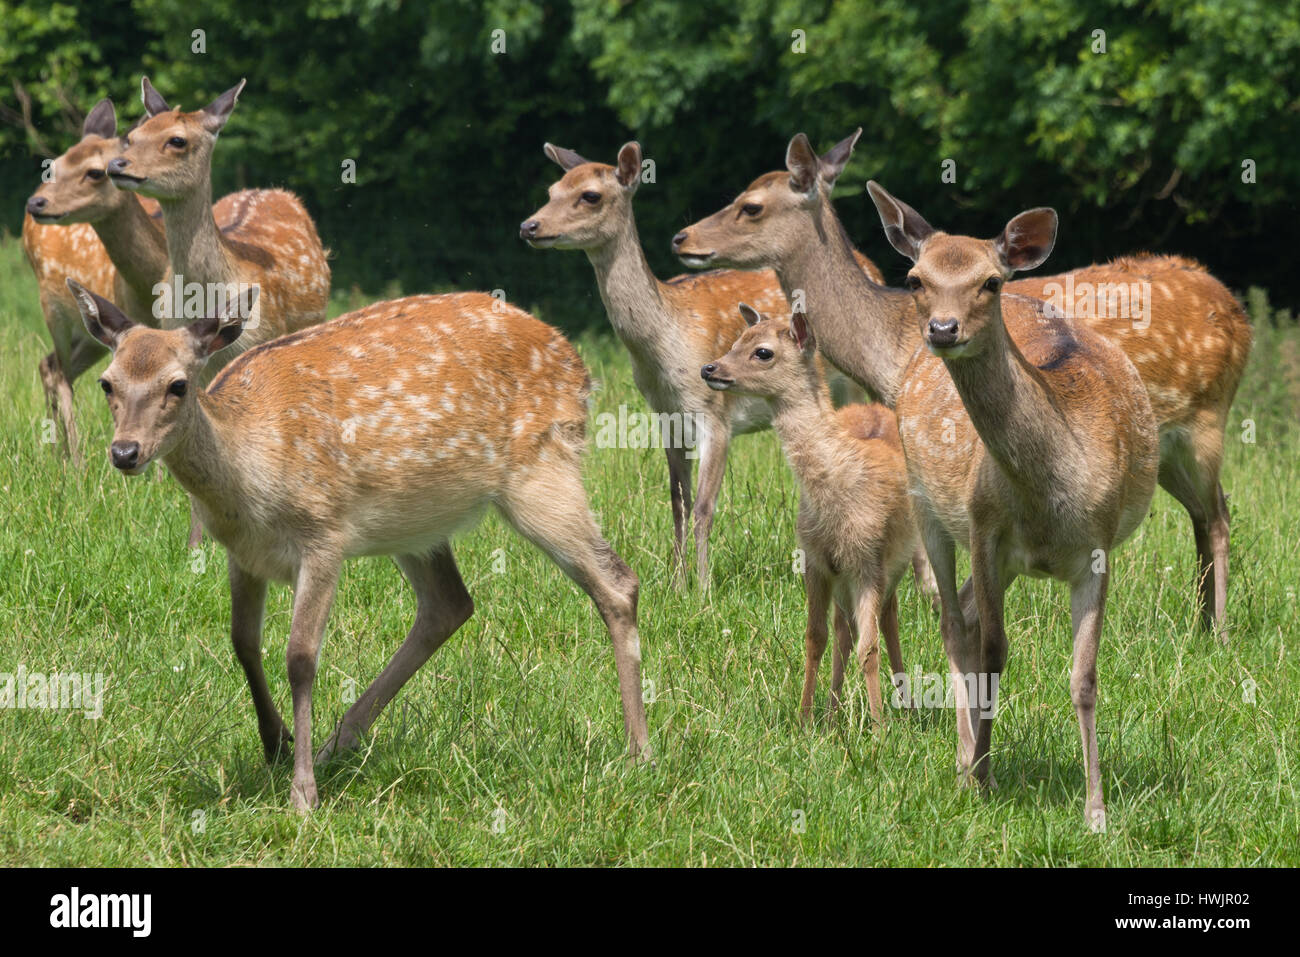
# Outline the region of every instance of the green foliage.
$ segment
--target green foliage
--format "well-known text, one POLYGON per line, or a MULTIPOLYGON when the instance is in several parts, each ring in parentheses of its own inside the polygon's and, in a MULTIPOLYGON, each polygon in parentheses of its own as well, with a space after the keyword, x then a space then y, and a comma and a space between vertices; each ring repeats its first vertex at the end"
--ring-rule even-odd
POLYGON ((535 253, 517 240, 515 225, 538 205, 555 172, 539 151, 547 139, 610 162, 623 141, 637 137, 660 174, 637 200, 642 237, 657 272, 677 272, 666 243, 676 229, 717 208, 757 175, 780 166, 789 136, 802 129, 822 148, 861 125, 865 134, 841 182, 841 211, 852 237, 894 277, 902 271, 861 191, 867 178, 878 178, 940 225, 987 235, 1024 205, 1052 204, 1063 212, 1063 228, 1054 266, 1151 247, 1197 255, 1234 286, 1265 285, 1284 298, 1300 290, 1293 269, 1273 251, 1300 238, 1291 198, 1299 192, 1300 5, 1263 0, 1187 3, 1182 0, 989 0, 871 0, 698 0, 581 0, 402 3, 397 0, 215 0, 198 8, 187 0, 138 0, 128 5, 0 1, 0 71, 29 96, 38 142, 23 128, 19 93, 0 89, 3 221, 15 230, 44 148, 60 152, 74 139, 81 114, 98 96, 113 95, 125 120, 139 117, 138 76, 146 72, 171 101, 198 108, 245 75, 250 82, 223 137, 215 171, 218 190, 275 184, 299 191, 317 216, 342 285, 501 288, 523 305, 550 305, 570 325, 601 319, 589 272, 579 256, 535 253), (357 163, 357 185, 340 182, 344 159, 357 163), (944 160, 956 162, 955 184, 939 179, 944 160), (1256 183, 1242 183, 1242 162, 1256 163, 1256 183), (205 31, 206 53, 192 52, 196 29, 205 31), (504 31, 505 52, 492 52, 494 31, 504 31))

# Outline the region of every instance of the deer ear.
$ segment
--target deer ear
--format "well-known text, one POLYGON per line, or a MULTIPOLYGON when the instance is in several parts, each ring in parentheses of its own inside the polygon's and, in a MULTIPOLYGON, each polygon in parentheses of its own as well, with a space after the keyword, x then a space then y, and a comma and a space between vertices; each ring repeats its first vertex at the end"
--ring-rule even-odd
POLYGON ((1002 233, 994 242, 995 250, 1007 268, 1013 271, 1031 270, 1042 264, 1049 256, 1054 246, 1058 225, 1058 216, 1053 208, 1040 207, 1020 213, 1009 222, 1002 233))
POLYGON ((934 233, 934 229, 914 209, 891 195, 875 181, 868 181, 868 190, 880 216, 887 238, 896 250, 914 262, 918 259, 921 247, 925 240, 934 233))
POLYGON ((555 146, 549 142, 544 144, 544 152, 547 157, 566 171, 589 162, 574 151, 555 146))
POLYGON ((234 343, 242 333, 245 325, 252 319, 259 294, 259 287, 254 284, 236 294, 227 293, 215 316, 198 319, 186 327, 192 338, 199 357, 205 359, 234 343))
POLYGON ((68 277, 66 283, 76 302, 84 324, 89 334, 110 349, 115 350, 125 332, 135 325, 117 306, 68 277))
POLYGON ((842 140, 819 158, 819 177, 828 190, 834 185, 851 157, 854 148, 863 131, 860 126, 854 133, 842 140))
POLYGON ((103 138, 110 139, 116 136, 116 118, 113 104, 110 99, 104 98, 99 101, 87 115, 83 123, 83 137, 93 135, 103 138))
POLYGON ((802 351, 808 351, 812 346, 814 342, 813 334, 805 313, 801 312, 794 312, 791 318, 791 333, 797 347, 802 351))
POLYGON ((142 80, 141 86, 142 92, 142 100, 147 114, 151 117, 169 111, 171 108, 153 86, 146 75, 142 80))
POLYGON ((642 150, 638 142, 632 141, 624 145, 619 151, 615 175, 616 179, 623 187, 634 190, 639 185, 642 165, 642 150))
POLYGON ((209 132, 215 135, 219 133, 226 123, 237 102, 238 96, 246 84, 246 79, 241 79, 238 84, 222 94, 208 106, 202 110, 202 125, 209 132))
POLYGON ((746 303, 742 302, 738 304, 738 309, 747 326, 753 326, 762 320, 762 315, 755 309, 746 303))
POLYGON ((218 309, 218 318, 225 322, 237 321, 241 323, 248 323, 254 319, 254 313, 260 296, 260 287, 256 284, 249 284, 246 288, 240 289, 237 295, 228 295, 218 309))
POLYGON ((791 189, 799 193, 807 193, 813 190, 816 185, 819 167, 819 160, 805 134, 801 132, 793 137, 787 148, 786 165, 791 175, 790 180, 791 189))

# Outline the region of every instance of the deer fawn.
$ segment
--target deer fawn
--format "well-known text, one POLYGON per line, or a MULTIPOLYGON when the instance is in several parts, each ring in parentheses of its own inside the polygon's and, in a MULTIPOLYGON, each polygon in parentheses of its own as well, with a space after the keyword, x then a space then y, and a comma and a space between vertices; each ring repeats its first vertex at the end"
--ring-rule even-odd
MULTIPOLYGON (((697 373, 702 365, 731 346, 744 327, 734 308, 743 299, 770 313, 788 309, 771 274, 720 271, 659 282, 650 269, 640 244, 631 203, 641 179, 643 151, 634 141, 620 149, 615 167, 588 161, 572 151, 545 144, 545 154, 566 172, 549 190, 549 202, 521 224, 520 237, 538 248, 583 249, 591 262, 610 323, 629 353, 636 386, 656 414, 683 414, 694 427, 681 448, 665 441, 675 533, 674 567, 680 583, 686 575, 685 541, 687 516, 693 521, 698 579, 705 590, 709 582, 708 544, 731 437, 769 427, 769 413, 763 401, 709 390, 697 373), (691 449, 700 457, 700 472, 693 508, 691 500, 691 449)), ((859 268, 878 274, 864 258, 859 268)))
POLYGON ((412 629, 385 669, 344 716, 317 759, 354 745, 407 680, 474 611, 454 560, 449 538, 473 527, 490 504, 590 594, 612 636, 627 735, 633 755, 648 754, 637 626, 638 579, 604 540, 589 509, 581 475, 589 380, 579 356, 558 331, 484 293, 417 296, 376 304, 245 352, 221 372, 206 391, 196 386, 206 361, 241 335, 242 317, 252 313, 255 288, 240 299, 229 324, 214 315, 168 331, 138 326, 104 298, 70 282, 89 332, 115 353, 102 379, 115 427, 110 456, 118 470, 134 476, 160 457, 198 504, 205 526, 228 549, 232 642, 250 685, 267 760, 295 741, 291 801, 300 811, 318 804, 312 757, 311 694, 325 627, 343 561, 357 555, 391 554, 417 593, 418 609, 412 629), (271 701, 261 661, 263 607, 268 579, 293 583, 295 600, 286 661, 293 703, 293 737, 271 701))
MULTIPOLYGON (((1198 557, 1198 596, 1202 624, 1209 629, 1222 628, 1226 608, 1229 516, 1219 480, 1227 416, 1250 351, 1251 333, 1243 308, 1225 287, 1194 262, 1179 257, 1148 255, 1122 258, 1059 275, 1011 282, 1006 291, 1043 300, 1056 300, 1063 290, 1116 291, 1145 287, 1144 316, 1124 315, 1127 309, 1094 308, 1107 295, 1086 297, 1073 318, 1109 338, 1124 350, 1144 381, 1160 431, 1160 484, 1186 508, 1192 520, 1198 557)), ((912 298, 906 291, 882 287, 855 267, 855 252, 830 202, 831 188, 851 155, 860 130, 819 158, 802 133, 790 140, 785 170, 760 176, 730 205, 676 235, 673 249, 688 266, 722 265, 748 269, 773 267, 787 296, 797 289, 805 294, 821 351, 832 362, 892 408, 911 357, 922 342, 912 317, 912 298)))
MULTIPOLYGON (((324 320, 331 277, 324 250, 311 217, 292 193, 278 189, 245 190, 234 197, 229 223, 219 229, 212 210, 211 163, 214 146, 235 105, 244 80, 202 110, 185 113, 168 106, 146 77, 142 81, 142 97, 148 119, 128 134, 106 170, 116 186, 156 199, 162 208, 170 266, 169 290, 174 282, 184 289, 197 283, 207 296, 209 289, 239 285, 259 288, 258 311, 245 326, 243 335, 207 368, 208 377, 242 350, 324 320)), ((179 324, 187 313, 172 296, 163 326, 179 324)))
POLYGON ((75 424, 72 387, 78 377, 106 353, 103 347, 87 335, 75 303, 64 282, 73 277, 91 289, 122 302, 127 312, 141 321, 151 321, 152 288, 166 270, 166 250, 161 230, 139 198, 118 193, 105 176, 107 161, 117 151, 116 120, 112 102, 104 98, 86 115, 80 141, 52 162, 53 178, 43 184, 27 202, 22 234, 24 248, 38 282, 41 305, 54 350, 41 360, 39 370, 51 415, 59 425, 63 448, 74 463, 81 465, 78 431, 75 424))
POLYGON ((915 263, 906 280, 914 301, 913 317, 925 344, 908 365, 898 397, 897 415, 923 538, 938 581, 943 607, 941 625, 954 686, 961 769, 991 785, 988 755, 1000 677, 1008 650, 1003 618, 1004 592, 1019 574, 1055 578, 1070 585, 1074 646, 1070 688, 1083 742, 1086 778, 1085 818, 1094 830, 1105 830, 1105 815, 1096 736, 1097 658, 1113 551, 1138 527, 1150 507, 1158 468, 1157 427, 1145 387, 1125 353, 1109 339, 1030 298, 1001 292, 1012 273, 1037 268, 1051 252, 1057 231, 1056 211, 1041 207, 1016 215, 994 241, 952 236, 933 229, 919 214, 872 181, 868 187, 892 246, 915 263), (972 568, 970 592, 978 618, 968 618, 955 579, 954 543, 969 544, 972 568), (987 691, 984 700, 972 701, 968 683, 987 691))
POLYGON ((845 664, 856 634, 857 658, 866 680, 871 717, 880 722, 884 717, 879 676, 879 631, 883 630, 898 690, 906 672, 899 643, 896 586, 919 546, 895 415, 882 405, 853 404, 834 410, 816 358, 816 346, 805 314, 795 311, 789 321, 766 318, 744 303, 738 308, 749 326, 726 355, 702 367, 701 375, 711 388, 761 397, 773 407, 772 421, 801 487, 797 529, 805 560, 804 582, 808 607, 805 673, 800 709, 802 720, 811 720, 818 667, 827 643, 827 606, 834 601, 836 642, 832 659, 831 712, 838 707, 845 664))

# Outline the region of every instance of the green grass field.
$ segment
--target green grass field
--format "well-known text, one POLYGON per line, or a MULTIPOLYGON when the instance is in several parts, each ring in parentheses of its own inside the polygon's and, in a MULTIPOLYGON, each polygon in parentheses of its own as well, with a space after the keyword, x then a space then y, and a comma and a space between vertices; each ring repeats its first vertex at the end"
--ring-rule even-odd
MULTIPOLYGON (((805 602, 792 562, 796 490, 772 433, 735 442, 714 536, 714 588, 708 599, 672 588, 666 471, 659 451, 591 449, 586 482, 608 538, 640 576, 642 645, 654 766, 634 766, 626 759, 612 652, 593 606, 552 564, 493 517, 457 545, 458 560, 479 610, 379 718, 366 750, 319 773, 322 808, 307 818, 287 811, 290 766, 264 766, 249 693, 229 644, 224 552, 209 540, 198 559, 186 551, 187 502, 173 479, 123 479, 108 466, 109 415, 91 372, 76 388, 87 466, 73 469, 41 441, 44 412, 35 365, 48 347, 31 272, 12 239, 0 247, 0 483, 4 498, 0 555, 0 672, 100 672, 107 679, 101 719, 62 709, 0 711, 0 863, 11 865, 1263 865, 1300 864, 1300 667, 1297 662, 1300 525, 1300 333, 1273 330, 1263 296, 1250 297, 1258 341, 1230 422, 1224 481, 1233 514, 1228 646, 1197 631, 1192 607, 1194 552, 1186 513, 1161 491, 1149 519, 1116 557, 1100 665, 1099 725, 1109 833, 1090 835, 1082 821, 1083 763, 1068 687, 1069 603, 1063 585, 1021 579, 1007 597, 1011 649, 992 755, 999 788, 991 796, 957 786, 952 711, 895 712, 881 729, 866 720, 862 680, 850 673, 848 708, 807 731, 797 723, 805 602)), ((398 646, 415 612, 413 594, 387 559, 348 565, 328 631, 315 693, 317 743, 398 646)), ((910 668, 946 674, 937 620, 908 579, 901 598, 902 645, 910 668)), ((641 408, 623 353, 603 332, 579 343, 601 387, 597 409, 641 408)), ((288 588, 274 586, 268 603, 266 657, 273 693, 287 714, 288 588)), ((824 710, 830 663, 825 662, 817 707, 824 710)))

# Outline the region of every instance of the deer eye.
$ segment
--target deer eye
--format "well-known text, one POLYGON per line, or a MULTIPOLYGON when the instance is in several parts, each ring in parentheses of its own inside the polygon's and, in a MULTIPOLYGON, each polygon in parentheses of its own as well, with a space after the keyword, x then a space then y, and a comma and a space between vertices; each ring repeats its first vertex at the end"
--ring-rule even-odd
POLYGON ((172 382, 168 388, 168 394, 178 397, 184 397, 187 390, 187 381, 182 379, 172 382))
POLYGON ((763 208, 761 204, 753 203, 747 203, 742 206, 742 211, 745 215, 753 217, 761 213, 763 208))
POLYGON ((581 200, 587 204, 594 205, 600 201, 602 195, 598 192, 588 191, 581 194, 581 200))
POLYGON ((753 356, 761 361, 770 361, 774 356, 773 351, 765 347, 759 347, 754 351, 753 356))
POLYGON ((908 289, 914 292, 921 290, 923 285, 919 277, 910 274, 906 279, 905 284, 908 289))
POLYGON ((98 181, 103 179, 105 176, 105 170, 92 168, 87 170, 85 175, 89 179, 98 181))
POLYGON ((174 136, 167 141, 169 145, 178 149, 183 148, 187 145, 187 141, 184 137, 174 136))
POLYGON ((100 378, 99 382, 100 386, 106 396, 111 396, 113 392, 112 385, 105 379, 100 378))
POLYGON ((994 276, 985 281, 982 288, 986 291, 996 294, 1000 291, 1003 281, 1000 277, 994 276))

